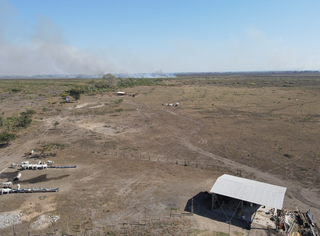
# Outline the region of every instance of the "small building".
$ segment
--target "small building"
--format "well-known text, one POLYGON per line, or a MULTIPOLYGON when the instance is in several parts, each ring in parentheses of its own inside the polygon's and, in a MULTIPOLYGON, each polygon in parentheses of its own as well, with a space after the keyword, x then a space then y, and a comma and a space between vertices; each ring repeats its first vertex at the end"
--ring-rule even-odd
POLYGON ((127 93, 123 92, 119 91, 118 93, 117 91, 117 96, 123 96, 127 93))

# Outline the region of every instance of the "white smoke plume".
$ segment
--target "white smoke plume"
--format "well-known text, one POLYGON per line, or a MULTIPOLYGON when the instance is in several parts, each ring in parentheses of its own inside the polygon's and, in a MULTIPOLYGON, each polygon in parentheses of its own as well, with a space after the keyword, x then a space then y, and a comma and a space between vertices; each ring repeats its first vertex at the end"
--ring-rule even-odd
POLYGON ((111 62, 94 53, 90 52, 82 51, 71 45, 64 39, 63 34, 59 28, 50 19, 43 17, 39 17, 36 27, 33 29, 33 34, 30 35, 24 32, 22 25, 14 21, 16 13, 14 11, 6 1, 0 0, 0 75, 23 75, 46 74, 101 74, 107 72, 116 72, 116 66, 111 62))

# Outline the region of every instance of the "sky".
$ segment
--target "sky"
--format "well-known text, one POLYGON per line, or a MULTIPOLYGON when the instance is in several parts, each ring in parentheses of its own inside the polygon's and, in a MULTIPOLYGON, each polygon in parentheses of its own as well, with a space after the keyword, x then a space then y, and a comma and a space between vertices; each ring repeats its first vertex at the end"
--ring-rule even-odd
POLYGON ((320 13, 320 0, 303 1, 299 0, 150 0, 18 0, 0 0, 0 75, 70 74, 82 74, 180 72, 222 72, 255 71, 312 70, 320 70, 320 13))

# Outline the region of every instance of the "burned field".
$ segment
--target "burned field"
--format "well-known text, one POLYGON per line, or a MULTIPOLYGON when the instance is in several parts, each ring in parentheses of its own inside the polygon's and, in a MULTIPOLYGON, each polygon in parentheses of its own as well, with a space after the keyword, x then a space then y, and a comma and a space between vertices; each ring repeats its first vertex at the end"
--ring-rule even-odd
MULTIPOLYGON (((287 187, 285 207, 293 209, 297 206, 304 211, 310 209, 316 220, 320 218, 320 161, 318 141, 320 137, 320 77, 307 75, 278 75, 252 76, 239 75, 202 77, 186 76, 120 89, 128 93, 140 96, 116 96, 114 91, 84 93, 79 100, 64 103, 60 95, 64 90, 76 85, 87 86, 92 82, 84 80, 75 80, 1 81, 1 109, 2 117, 14 116, 28 109, 36 111, 29 128, 19 129, 17 138, 7 147, 0 148, 0 177, 2 182, 8 181, 19 171, 9 167, 11 163, 20 163, 28 159, 31 163, 50 160, 61 166, 78 165, 72 169, 19 170, 22 175, 19 182, 21 187, 36 188, 60 188, 58 193, 8 194, 0 196, 1 212, 20 214, 20 221, 9 221, 0 228, 1 232, 12 232, 12 224, 17 232, 50 232, 57 228, 60 233, 76 234, 85 231, 95 233, 120 232, 119 225, 132 222, 141 223, 155 219, 160 222, 169 221, 172 214, 182 214, 189 199, 204 191, 209 191, 218 176, 227 173, 287 187), (39 158, 31 158, 24 155, 34 149, 39 158), (162 106, 171 103, 179 106, 162 106), (57 214, 60 219, 52 221, 57 214)), ((227 233, 228 227, 222 223, 207 223, 205 219, 190 216, 182 228, 163 223, 169 229, 182 235, 208 230, 227 233)), ((233 231, 245 234, 243 230, 234 227, 233 231)))

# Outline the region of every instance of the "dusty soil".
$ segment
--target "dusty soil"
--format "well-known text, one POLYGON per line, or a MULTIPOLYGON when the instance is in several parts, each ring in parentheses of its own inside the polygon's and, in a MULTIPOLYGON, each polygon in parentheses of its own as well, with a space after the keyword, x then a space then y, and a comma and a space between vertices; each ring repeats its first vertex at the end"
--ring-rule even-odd
MULTIPOLYGON (((203 235, 212 232, 228 232, 228 225, 222 222, 214 222, 203 216, 183 216, 187 201, 200 192, 209 191, 217 177, 225 173, 237 175, 248 178, 287 187, 284 205, 289 209, 310 210, 316 220, 320 220, 320 161, 318 140, 320 140, 320 77, 281 77, 245 78, 241 77, 185 78, 167 82, 167 86, 143 86, 125 89, 126 92, 139 93, 137 97, 124 96, 120 98, 109 93, 90 96, 83 95, 80 100, 61 104, 61 98, 56 95, 63 91, 63 86, 52 81, 32 82, 42 89, 40 94, 30 89, 33 85, 22 81, 17 85, 10 83, 11 88, 26 83, 25 91, 15 93, 2 89, 0 105, 3 117, 10 116, 29 109, 37 110, 31 126, 20 131, 18 139, 8 147, 0 149, 0 181, 5 182, 19 170, 8 168, 12 162, 20 163, 26 159, 35 164, 38 160, 25 158, 24 153, 34 149, 38 155, 45 145, 52 147, 46 153, 58 153, 56 157, 49 156, 44 160, 53 160, 56 165, 77 165, 76 169, 23 170, 20 182, 21 188, 59 187, 60 191, 56 193, 11 194, 0 196, 1 213, 19 215, 18 220, 10 220, 3 224, 8 226, 0 228, 1 235, 11 232, 13 224, 15 232, 34 232, 43 233, 52 232, 56 229, 58 233, 79 234, 85 231, 89 234, 96 235, 109 233, 134 232, 127 224, 150 222, 159 223, 136 227, 136 234, 155 235, 155 229, 168 229, 169 234, 182 235, 190 234, 203 235), (178 107, 163 106, 162 104, 180 102, 178 107), (173 214, 178 214, 177 219, 169 218, 173 214)), ((247 231, 231 225, 231 232, 235 235, 245 235, 247 231)))

